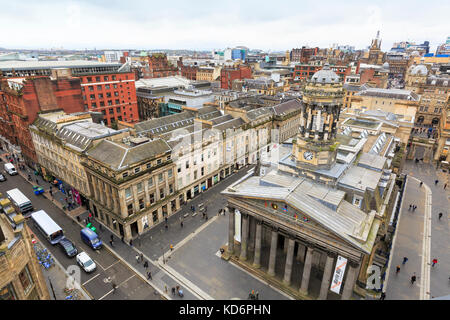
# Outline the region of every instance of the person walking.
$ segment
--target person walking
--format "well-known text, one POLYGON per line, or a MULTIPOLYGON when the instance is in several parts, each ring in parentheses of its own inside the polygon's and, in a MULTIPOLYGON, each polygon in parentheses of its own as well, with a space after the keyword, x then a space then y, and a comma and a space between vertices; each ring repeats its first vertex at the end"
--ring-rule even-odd
POLYGON ((145 261, 144 264, 144 268, 147 269, 148 267, 148 261, 145 261))
POLYGON ((140 260, 140 258, 139 254, 136 254, 136 258, 135 256, 137 264, 139 264, 140 260))
POLYGON ((385 292, 382 292, 380 296, 380 300, 385 300, 386 295, 385 292))
POLYGON ((409 258, 405 257, 404 256, 402 264, 405 265, 405 263, 409 260, 407 259, 409 258))
POLYGON ((438 216, 438 218, 440 221, 443 215, 443 213, 439 213, 438 216))
POLYGON ((445 183, 443 189, 445 190, 447 186, 447 183, 445 183))
POLYGON ((438 184, 439 180, 437 178, 435 181, 435 186, 438 184))
POLYGON ((417 278, 415 273, 415 271, 411 277, 411 285, 413 285, 417 278))
POLYGON ((408 211, 411 211, 412 209, 412 204, 410 204, 409 207, 408 211))
POLYGON ((116 292, 117 286, 114 282, 112 282, 113 294, 116 292))
POLYGON ((172 244, 170 244, 170 249, 172 252, 174 248, 172 244))
POLYGON ((181 219, 180 225, 182 229, 183 227, 183 221, 181 219))
POLYGON ((131 247, 132 245, 133 247, 133 240, 131 238, 129 243, 131 247))
POLYGON ((173 297, 174 296, 176 295, 175 291, 176 293, 175 288, 176 287, 172 287, 171 289, 173 297))
MULTIPOLYGON (((152 276, 151 271, 148 271, 147 274, 147 278, 150 280, 152 280, 152 276)), ((165 286, 165 292, 167 292, 167 286, 165 286)))
POLYGON ((438 261, 435 257, 432 261, 432 267, 434 267, 437 263, 438 261))
POLYGON ((109 240, 111 247, 114 247, 113 243, 114 243, 112 239, 109 240))
POLYGON ((396 274, 398 274, 399 273, 401 268, 400 267, 398 264, 396 267, 396 274))

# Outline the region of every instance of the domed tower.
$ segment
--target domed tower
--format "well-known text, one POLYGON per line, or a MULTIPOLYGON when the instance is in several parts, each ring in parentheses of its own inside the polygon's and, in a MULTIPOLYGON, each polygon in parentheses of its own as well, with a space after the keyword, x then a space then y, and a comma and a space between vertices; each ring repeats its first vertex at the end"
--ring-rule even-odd
POLYGON ((338 120, 343 101, 344 92, 342 83, 338 75, 330 69, 329 65, 325 64, 322 70, 315 73, 305 86, 303 97, 303 105, 301 110, 300 127, 296 142, 293 147, 293 154, 297 161, 297 165, 307 168, 314 169, 329 169, 336 161, 337 146, 336 137, 338 120))
POLYGON ((423 57, 421 60, 421 64, 415 64, 410 67, 407 72, 405 79, 406 84, 404 89, 413 91, 417 93, 421 93, 421 89, 420 86, 425 83, 429 72, 427 67, 424 63, 423 65, 424 60, 423 57))

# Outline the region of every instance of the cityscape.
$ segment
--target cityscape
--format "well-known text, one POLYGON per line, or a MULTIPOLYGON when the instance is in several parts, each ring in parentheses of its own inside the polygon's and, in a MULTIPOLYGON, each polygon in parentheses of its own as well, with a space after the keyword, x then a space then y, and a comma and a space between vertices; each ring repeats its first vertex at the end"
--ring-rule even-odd
MULTIPOLYGON (((271 303, 286 301, 288 305, 313 300, 450 300, 449 202, 450 138, 450 26, 447 20, 427 27, 428 33, 390 29, 388 6, 366 3, 370 35, 355 30, 354 38, 318 31, 313 39, 289 29, 271 47, 269 38, 254 38, 252 32, 271 12, 250 1, 239 6, 194 4, 190 8, 174 3, 173 17, 187 22, 193 11, 208 22, 229 6, 231 11, 222 16, 243 25, 230 26, 230 31, 242 26, 242 33, 234 37, 222 32, 223 20, 191 38, 173 34, 175 26, 157 22, 157 12, 171 14, 159 5, 149 17, 156 17, 149 37, 138 44, 142 29, 127 38, 96 32, 95 41, 75 37, 59 38, 59 29, 48 43, 40 34, 50 26, 45 22, 20 41, 9 35, 0 41, 0 300, 145 300, 162 307, 168 299, 177 302, 174 314, 213 317, 215 310, 201 307, 204 300, 222 300, 220 313, 248 315, 270 314, 271 303), (253 21, 247 14, 254 7, 253 21)), ((85 31, 101 2, 74 1, 67 4, 67 35, 75 35, 85 31), (94 11, 84 16, 86 5, 94 11)), ((150 23, 142 12, 126 9, 114 2, 107 12, 124 10, 122 27, 132 15, 147 29, 150 23)), ((46 0, 42 7, 57 9, 65 4, 46 0)), ((272 20, 283 21, 282 12, 274 9, 272 20)), ((198 19, 185 28, 196 31, 198 19)), ((12 4, 1 4, 13 14, 12 4)), ((152 7, 137 0, 135 6, 152 7)), ((291 23, 291 15, 286 13, 286 23, 291 23)))

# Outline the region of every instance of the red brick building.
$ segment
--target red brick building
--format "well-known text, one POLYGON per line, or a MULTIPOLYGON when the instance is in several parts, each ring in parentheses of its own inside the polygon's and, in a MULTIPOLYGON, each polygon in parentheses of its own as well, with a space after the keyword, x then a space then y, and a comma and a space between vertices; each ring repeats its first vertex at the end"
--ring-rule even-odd
POLYGON ((182 76, 190 80, 197 80, 196 76, 199 68, 198 67, 197 65, 184 65, 182 59, 182 57, 181 56, 177 62, 178 69, 180 70, 182 76))
POLYGON ((114 72, 116 73, 88 74, 78 76, 81 80, 81 89, 83 97, 85 110, 94 111, 103 113, 105 124, 109 126, 114 122, 122 121, 130 123, 134 123, 139 121, 138 107, 137 102, 135 83, 135 72, 114 72))
POLYGON ((165 53, 155 53, 150 56, 142 57, 143 61, 148 65, 142 68, 142 72, 143 78, 157 78, 164 77, 179 75, 178 68, 170 65, 169 64, 167 57, 165 53))
POLYGON ((227 89, 231 90, 233 81, 235 80, 250 79, 252 78, 252 72, 250 67, 245 65, 240 65, 236 67, 225 67, 221 69, 221 77, 220 75, 221 87, 223 89, 227 89))
POLYGON ((307 64, 312 56, 316 56, 319 50, 319 48, 318 47, 312 48, 302 47, 301 49, 299 48, 292 49, 290 53, 290 61, 295 62, 299 62, 303 64, 307 64))
POLYGON ((21 78, 14 78, 2 79, 1 84, 0 116, 1 114, 0 130, 2 147, 11 152, 11 144, 21 147, 21 157, 30 165, 34 167, 37 160, 29 129, 29 125, 35 121, 39 112, 61 109, 68 113, 80 112, 84 111, 83 100, 81 92, 80 79, 68 77, 58 78, 43 77, 21 78))
MULTIPOLYGON (((309 80, 314 74, 316 72, 322 69, 323 66, 319 65, 305 64, 297 64, 294 69, 294 81, 302 81, 309 80)), ((333 65, 329 67, 332 70, 338 75, 339 75, 342 81, 344 81, 346 76, 351 73, 351 66, 345 66, 333 65)))

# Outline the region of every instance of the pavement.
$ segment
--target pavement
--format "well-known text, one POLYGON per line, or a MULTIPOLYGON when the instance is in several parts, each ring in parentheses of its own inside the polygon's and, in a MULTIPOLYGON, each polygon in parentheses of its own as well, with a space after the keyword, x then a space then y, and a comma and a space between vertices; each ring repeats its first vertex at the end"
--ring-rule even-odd
POLYGON ((448 182, 449 174, 441 169, 437 169, 432 165, 421 162, 417 164, 413 161, 406 161, 403 173, 408 175, 406 188, 397 226, 396 234, 393 243, 386 279, 386 300, 413 300, 432 299, 450 294, 449 267, 450 263, 449 238, 450 223, 448 210, 450 194, 448 188, 444 190, 443 185, 448 182), (414 271, 418 280, 411 286, 410 279, 414 271), (410 203, 417 205, 417 209, 413 211, 408 211, 410 203), (434 267, 430 266, 432 258, 437 258, 438 262, 434 267), (439 211, 443 213, 443 217, 439 221, 438 216, 439 211), (408 261, 402 266, 403 257, 407 257, 408 261), (396 274, 396 265, 400 265, 400 272, 396 274), (437 178, 439 180, 438 184, 434 185, 437 178), (424 182, 421 188, 420 181, 424 182))

